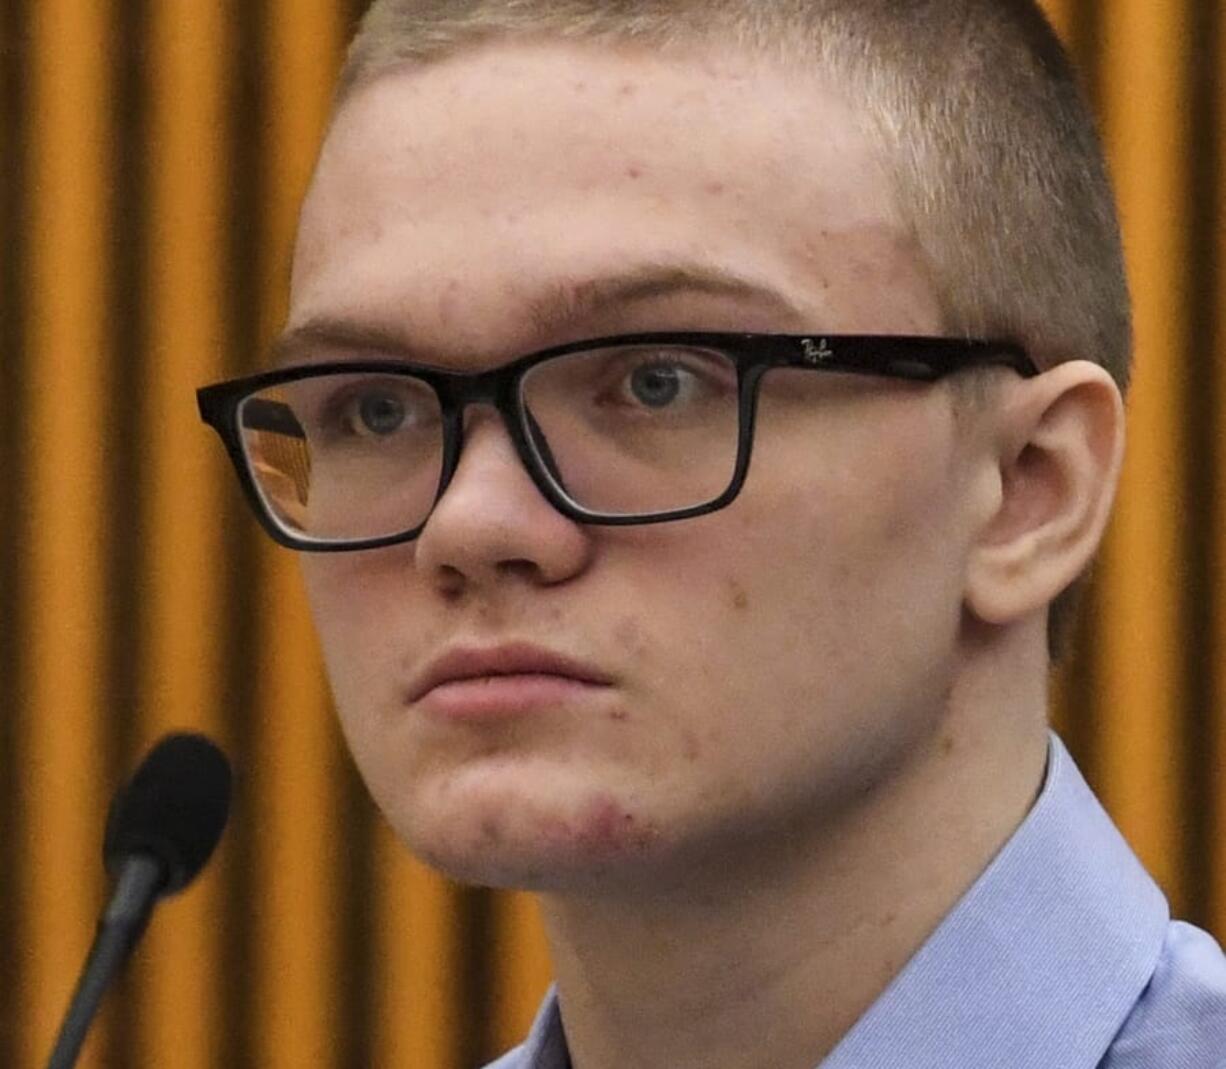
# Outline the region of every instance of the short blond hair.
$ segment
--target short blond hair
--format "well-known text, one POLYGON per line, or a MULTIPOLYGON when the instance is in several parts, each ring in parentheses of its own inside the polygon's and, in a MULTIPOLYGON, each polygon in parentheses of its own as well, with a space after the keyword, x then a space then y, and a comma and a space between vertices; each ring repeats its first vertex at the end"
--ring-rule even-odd
MULTIPOLYGON (((899 212, 927 263, 950 333, 1017 341, 1044 367, 1077 357, 1099 363, 1126 391, 1132 354, 1131 310, 1114 197, 1093 117, 1067 54, 1034 0, 374 0, 357 33, 341 76, 337 99, 389 69, 435 61, 489 40, 518 37, 584 41, 670 52, 718 42, 797 69, 816 66, 839 80, 863 111, 889 169, 899 212)), ((1058 652, 1075 593, 1069 590, 1052 605, 1048 632, 1053 654, 1058 652)))

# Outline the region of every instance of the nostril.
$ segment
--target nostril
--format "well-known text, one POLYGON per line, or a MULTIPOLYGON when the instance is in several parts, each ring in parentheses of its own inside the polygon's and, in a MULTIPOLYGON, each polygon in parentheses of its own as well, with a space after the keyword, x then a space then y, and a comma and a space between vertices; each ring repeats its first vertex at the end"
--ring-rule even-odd
POLYGON ((459 601, 463 596, 467 586, 467 580, 463 572, 454 566, 444 563, 439 566, 436 572, 437 589, 444 598, 451 601, 459 601))
POLYGON ((496 568, 505 576, 530 580, 535 583, 541 582, 544 578, 541 567, 535 562, 527 559, 518 558, 499 561, 496 568))

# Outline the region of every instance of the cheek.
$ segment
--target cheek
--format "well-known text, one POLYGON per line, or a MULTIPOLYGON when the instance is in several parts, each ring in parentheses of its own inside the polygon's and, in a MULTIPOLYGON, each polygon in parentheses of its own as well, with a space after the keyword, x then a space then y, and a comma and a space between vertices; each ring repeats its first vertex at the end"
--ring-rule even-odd
POLYGON ((390 699, 415 651, 403 645, 410 636, 415 642, 423 639, 424 628, 412 630, 409 635, 388 626, 388 622, 399 618, 414 595, 407 587, 411 573, 407 564, 394 560, 402 547, 367 554, 305 555, 301 565, 304 582, 332 688, 343 721, 355 710, 377 706, 390 699))
POLYGON ((901 457, 872 478, 861 471, 845 471, 830 479, 813 480, 809 494, 794 494, 788 512, 792 521, 758 550, 781 565, 767 576, 779 601, 789 606, 791 637, 799 647, 819 645, 823 654, 848 671, 886 670, 898 645, 924 644, 927 628, 951 639, 960 615, 964 550, 956 522, 958 495, 945 475, 907 457, 901 457))
MULTIPOLYGON (((961 493, 956 432, 945 392, 896 389, 874 383, 844 382, 828 397, 817 394, 810 380, 808 396, 797 386, 796 401, 778 405, 773 435, 770 400, 763 404, 765 429, 760 466, 755 452, 757 513, 787 518, 769 529, 794 562, 808 556, 810 569, 831 578, 857 582, 874 591, 886 577, 905 580, 912 569, 949 559, 955 545, 961 493)), ((793 377, 779 381, 797 385, 803 380, 793 377)))
POLYGON ((366 639, 364 622, 376 616, 368 607, 368 599, 374 593, 367 584, 358 582, 348 563, 304 556, 301 569, 314 623, 333 684, 337 681, 336 673, 349 663, 349 651, 364 646, 366 639))
POLYGON ((956 639, 961 609, 963 547, 957 521, 960 494, 941 443, 909 441, 901 434, 889 450, 867 447, 856 459, 815 467, 808 458, 775 456, 775 466, 760 465, 738 506, 731 510, 722 552, 703 553, 710 592, 701 630, 719 655, 724 686, 756 713, 756 736, 768 744, 764 732, 777 729, 781 734, 865 728, 879 718, 905 715, 906 697, 898 688, 913 684, 926 694, 940 692, 931 667, 945 661, 956 639))

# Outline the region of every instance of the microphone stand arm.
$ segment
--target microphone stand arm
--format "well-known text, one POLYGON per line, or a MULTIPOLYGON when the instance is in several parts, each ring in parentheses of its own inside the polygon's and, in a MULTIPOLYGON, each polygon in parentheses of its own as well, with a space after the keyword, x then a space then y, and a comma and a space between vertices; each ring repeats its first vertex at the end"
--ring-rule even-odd
POLYGON ((121 866, 110 901, 101 919, 83 971, 77 985, 48 1064, 48 1069, 71 1069, 75 1065, 88 1030, 110 981, 118 971, 145 930, 159 891, 165 882, 166 872, 164 866, 149 854, 134 854, 126 858, 121 866))

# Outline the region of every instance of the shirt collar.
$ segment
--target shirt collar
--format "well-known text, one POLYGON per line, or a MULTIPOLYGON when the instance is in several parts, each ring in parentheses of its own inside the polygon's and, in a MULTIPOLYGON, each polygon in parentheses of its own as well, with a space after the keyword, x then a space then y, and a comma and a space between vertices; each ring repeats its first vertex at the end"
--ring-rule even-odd
MULTIPOLYGON (((555 985, 551 986, 538 1012, 529 1034, 514 1060, 507 1063, 506 1069, 572 1069, 564 1035, 555 985)), ((493 1064, 489 1069, 501 1069, 503 1061, 493 1064)))
MULTIPOLYGON (((1094 797, 1060 739, 1052 733, 1044 787, 1026 819, 943 922, 819 1069, 950 1069, 955 1066, 1004 1067, 1011 1069, 1094 1069, 1150 979, 1159 957, 1169 918, 1166 900, 1094 797)), ((570 1069, 556 992, 551 988, 515 1064, 523 1069, 570 1069)))

